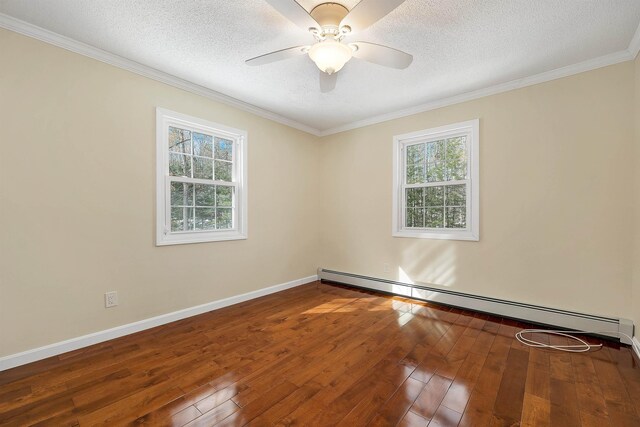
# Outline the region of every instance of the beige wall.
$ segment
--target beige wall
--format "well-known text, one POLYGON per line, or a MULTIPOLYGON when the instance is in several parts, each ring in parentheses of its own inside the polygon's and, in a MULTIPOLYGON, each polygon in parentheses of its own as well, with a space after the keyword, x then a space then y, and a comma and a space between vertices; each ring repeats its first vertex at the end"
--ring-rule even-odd
POLYGON ((318 155, 320 147, 313 136, 105 64, 5 30, 0 30, 0 50, 4 59, 0 71, 0 220, 4 227, 0 241, 0 357, 47 344, 315 274, 318 260, 318 198, 313 190, 318 187, 318 155), (249 240, 159 247, 154 247, 155 191, 155 106, 159 106, 249 131, 249 240), (108 310, 103 307, 103 292, 119 290, 120 306, 108 310))
POLYGON ((322 143, 322 245, 321 266, 337 270, 392 279, 402 278, 402 270, 411 280, 430 283, 458 291, 578 311, 625 317, 631 317, 632 234, 633 220, 633 93, 634 63, 628 62, 581 74, 326 137, 322 143), (395 135, 467 120, 480 118, 480 242, 398 238, 391 237, 392 139, 395 135), (383 272, 383 263, 391 264, 391 273, 383 272))
POLYGON ((637 60, 594 71, 323 138, 318 138, 212 101, 8 31, 0 30, 0 50, 6 60, 0 68, 0 201, 0 222, 5 225, 0 242, 0 357, 55 342, 314 274, 317 266, 394 279, 408 278, 466 292, 585 312, 631 317, 640 325, 640 174, 633 175, 640 167, 640 66, 637 60), (249 240, 242 241, 154 247, 155 107, 160 106, 249 131, 249 240), (391 238, 391 136, 475 118, 481 119, 481 242, 391 238), (121 305, 110 310, 103 309, 103 292, 118 289, 121 305), (383 263, 391 264, 391 273, 383 272, 383 263))

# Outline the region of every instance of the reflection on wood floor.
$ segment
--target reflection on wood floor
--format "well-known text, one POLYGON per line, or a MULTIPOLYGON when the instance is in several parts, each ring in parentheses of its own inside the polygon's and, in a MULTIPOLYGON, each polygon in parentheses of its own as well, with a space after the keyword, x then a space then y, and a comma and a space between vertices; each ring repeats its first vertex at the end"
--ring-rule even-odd
POLYGON ((0 373, 0 425, 125 425, 180 426, 184 425, 381 426, 513 426, 640 426, 640 369, 629 348, 609 343, 602 350, 580 355, 526 348, 515 340, 514 332, 530 325, 460 310, 327 284, 313 283, 13 369, 0 373))

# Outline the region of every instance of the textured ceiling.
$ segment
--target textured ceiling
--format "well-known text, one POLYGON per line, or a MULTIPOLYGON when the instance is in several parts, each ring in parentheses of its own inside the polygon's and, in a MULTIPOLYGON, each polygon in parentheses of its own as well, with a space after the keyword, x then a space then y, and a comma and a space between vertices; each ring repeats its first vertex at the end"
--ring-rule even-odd
MULTIPOLYGON (((386 45, 414 54, 414 62, 407 70, 394 70, 353 59, 340 71, 336 89, 332 93, 320 94, 317 67, 305 56, 258 67, 245 66, 244 60, 270 51, 313 42, 312 37, 284 18, 263 0, 222 1, 217 0, 0 0, 0 12, 214 90, 320 130, 325 130, 356 121, 548 71, 627 49, 640 21, 640 0, 409 0, 364 32, 352 35, 349 41, 362 40, 386 45)), ((308 10, 323 1, 299 0, 300 4, 308 10)), ((344 0, 345 7, 352 8, 359 0, 344 0)))

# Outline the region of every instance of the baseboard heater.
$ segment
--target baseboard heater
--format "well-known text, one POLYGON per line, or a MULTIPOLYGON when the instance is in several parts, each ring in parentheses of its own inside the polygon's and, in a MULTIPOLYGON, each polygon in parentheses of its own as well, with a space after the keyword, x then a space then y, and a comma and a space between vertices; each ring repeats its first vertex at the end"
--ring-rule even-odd
MULTIPOLYGON (((545 307, 480 296, 417 284, 409 284, 395 281, 320 268, 317 276, 322 280, 338 283, 355 287, 369 289, 400 296, 462 308, 513 319, 521 320, 541 325, 551 326, 579 331, 596 331, 604 333, 596 334, 619 339, 618 334, 605 332, 619 332, 633 337, 633 324, 631 320, 592 315, 545 307)), ((631 345, 631 341, 622 336, 620 342, 631 345)))

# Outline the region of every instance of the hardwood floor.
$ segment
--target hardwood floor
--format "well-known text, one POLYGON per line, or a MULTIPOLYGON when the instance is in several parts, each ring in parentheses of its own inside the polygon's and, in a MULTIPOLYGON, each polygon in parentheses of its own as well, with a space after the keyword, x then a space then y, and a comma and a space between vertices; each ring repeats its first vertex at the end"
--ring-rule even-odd
POLYGON ((640 369, 629 348, 609 343, 601 350, 585 354, 571 354, 526 348, 513 338, 516 331, 528 325, 476 313, 326 284, 313 283, 0 373, 0 425, 101 425, 204 426, 218 425, 343 426, 474 426, 640 426, 640 369))

